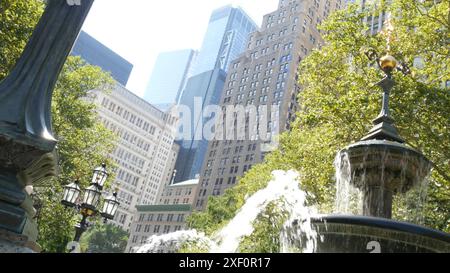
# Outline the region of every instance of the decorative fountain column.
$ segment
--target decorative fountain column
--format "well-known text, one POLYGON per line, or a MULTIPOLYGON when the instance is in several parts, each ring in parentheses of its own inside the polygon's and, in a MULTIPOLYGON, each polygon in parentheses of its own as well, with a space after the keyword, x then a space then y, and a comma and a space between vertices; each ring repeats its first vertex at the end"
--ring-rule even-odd
POLYGON ((393 120, 390 115, 389 102, 390 93, 395 84, 392 73, 396 68, 406 75, 411 72, 405 64, 398 65, 394 57, 387 55, 381 58, 373 51, 368 51, 367 56, 376 62, 385 75, 384 79, 376 84, 383 89, 383 100, 381 113, 374 121, 374 127, 361 141, 351 145, 339 153, 339 157, 347 157, 347 162, 341 161, 349 169, 350 183, 361 191, 363 198, 363 215, 376 217, 391 218, 392 214, 392 200, 394 195, 405 193, 425 179, 431 169, 431 165, 428 159, 420 152, 405 145, 405 141, 399 136, 393 120))
POLYGON ((23 53, 13 70, 0 84, 0 252, 37 252, 40 247, 36 245, 37 233, 37 226, 34 220, 35 211, 30 196, 32 187, 51 176, 56 175, 56 165, 54 152, 57 142, 53 136, 51 122, 51 100, 54 87, 60 72, 68 56, 94 0, 69 1, 59 0, 48 0, 46 9, 23 53))

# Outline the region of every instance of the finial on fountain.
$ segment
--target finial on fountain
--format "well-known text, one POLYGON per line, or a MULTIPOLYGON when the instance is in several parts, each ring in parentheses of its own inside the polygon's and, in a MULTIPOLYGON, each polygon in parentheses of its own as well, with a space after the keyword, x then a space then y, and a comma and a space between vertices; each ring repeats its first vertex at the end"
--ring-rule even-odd
POLYGON ((373 129, 361 140, 388 140, 403 143, 405 142, 399 135, 394 125, 394 120, 391 118, 389 104, 390 92, 394 86, 395 82, 392 76, 392 72, 396 70, 400 71, 405 75, 410 74, 410 68, 404 63, 400 63, 392 55, 388 54, 380 58, 377 52, 373 49, 369 49, 364 52, 370 61, 375 61, 380 69, 384 72, 385 76, 377 85, 383 89, 383 100, 381 114, 373 121, 374 125, 373 129))

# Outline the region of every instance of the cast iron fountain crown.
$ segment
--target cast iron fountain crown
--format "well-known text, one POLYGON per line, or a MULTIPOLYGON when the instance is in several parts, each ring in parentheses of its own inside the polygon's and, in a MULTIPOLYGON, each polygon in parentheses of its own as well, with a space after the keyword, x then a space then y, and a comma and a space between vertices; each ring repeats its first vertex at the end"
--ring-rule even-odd
POLYGON ((367 136, 366 136, 361 140, 387 140, 401 143, 405 142, 399 135, 394 125, 394 120, 390 117, 389 100, 390 92, 396 83, 392 77, 392 72, 396 69, 400 71, 405 75, 410 74, 410 69, 406 64, 402 63, 399 66, 399 62, 391 55, 387 54, 380 58, 377 52, 373 49, 369 49, 364 52, 371 61, 375 61, 380 69, 384 72, 385 76, 383 80, 376 84, 383 89, 383 100, 381 113, 374 121, 374 126, 367 136))

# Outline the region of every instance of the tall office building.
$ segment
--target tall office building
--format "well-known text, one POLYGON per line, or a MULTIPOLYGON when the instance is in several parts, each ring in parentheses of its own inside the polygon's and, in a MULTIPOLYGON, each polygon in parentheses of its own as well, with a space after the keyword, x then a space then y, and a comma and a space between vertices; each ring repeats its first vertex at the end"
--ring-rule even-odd
POLYGON ((75 43, 70 55, 79 56, 89 64, 101 67, 104 71, 109 72, 114 79, 124 86, 126 86, 133 68, 132 64, 104 45, 99 42, 84 31, 81 32, 75 43))
MULTIPOLYGON (((245 53, 231 63, 221 100, 221 107, 240 105, 244 106, 252 106, 259 111, 264 108, 268 109, 266 114, 272 118, 266 120, 267 124, 258 123, 255 127, 262 128, 267 126, 267 135, 248 135, 245 139, 231 140, 216 140, 210 142, 206 154, 201 171, 199 189, 196 195, 195 207, 199 210, 205 209, 208 196, 215 196, 223 194, 226 189, 235 185, 238 178, 246 172, 255 164, 262 162, 266 152, 270 151, 270 142, 265 139, 273 139, 273 135, 290 129, 291 123, 295 118, 295 114, 298 108, 297 98, 300 88, 297 83, 299 62, 315 48, 320 46, 322 42, 317 26, 334 10, 339 9, 345 5, 344 0, 280 0, 278 10, 264 16, 262 29, 252 34, 245 53)), ((235 130, 247 132, 253 128, 249 128, 250 119, 246 118, 244 123, 238 123, 235 130)))
POLYGON ((202 135, 203 125, 209 120, 193 113, 200 112, 206 107, 210 105, 218 105, 221 97, 225 81, 226 75, 230 62, 239 56, 246 49, 249 34, 256 30, 257 26, 245 12, 240 8, 234 8, 231 6, 226 6, 216 10, 212 13, 204 40, 195 65, 194 75, 190 78, 182 95, 180 100, 179 105, 187 106, 191 111, 192 115, 191 120, 190 134, 181 141, 177 142, 180 146, 180 150, 176 166, 177 173, 176 178, 176 182, 194 179, 200 172, 207 148, 207 142, 204 138, 196 139, 195 135, 202 135), (199 107, 195 108, 195 100, 200 100, 199 107))
POLYGON ((167 110, 168 107, 177 103, 185 86, 186 86, 187 80, 192 74, 193 65, 195 61, 197 52, 190 49, 182 50, 160 53, 155 63, 144 97, 148 102, 163 110, 167 110))
POLYGON ((129 231, 136 209, 136 205, 151 205, 156 203, 160 188, 170 182, 174 167, 178 147, 174 143, 176 128, 176 118, 167 113, 162 112, 118 83, 111 93, 92 91, 90 98, 96 104, 100 121, 118 136, 117 149, 110 155, 116 162, 118 167, 115 171, 116 177, 111 186, 119 188, 119 198, 121 203, 113 223, 129 231))
POLYGON ((206 34, 205 34, 202 46, 200 50, 196 66, 193 75, 197 75, 213 69, 218 68, 227 71, 230 63, 244 51, 248 40, 248 34, 256 30, 257 26, 251 18, 239 7, 235 8, 230 5, 214 10, 210 18, 206 34))

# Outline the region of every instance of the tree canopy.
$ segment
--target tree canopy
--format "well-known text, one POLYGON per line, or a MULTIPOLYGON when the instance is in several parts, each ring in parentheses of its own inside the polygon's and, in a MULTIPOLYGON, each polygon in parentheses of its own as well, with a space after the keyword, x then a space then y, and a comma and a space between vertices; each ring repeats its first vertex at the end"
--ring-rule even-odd
POLYGON ((83 236, 81 245, 83 246, 84 252, 89 253, 122 253, 125 251, 128 240, 128 233, 122 229, 111 224, 99 224, 90 230, 83 236))

